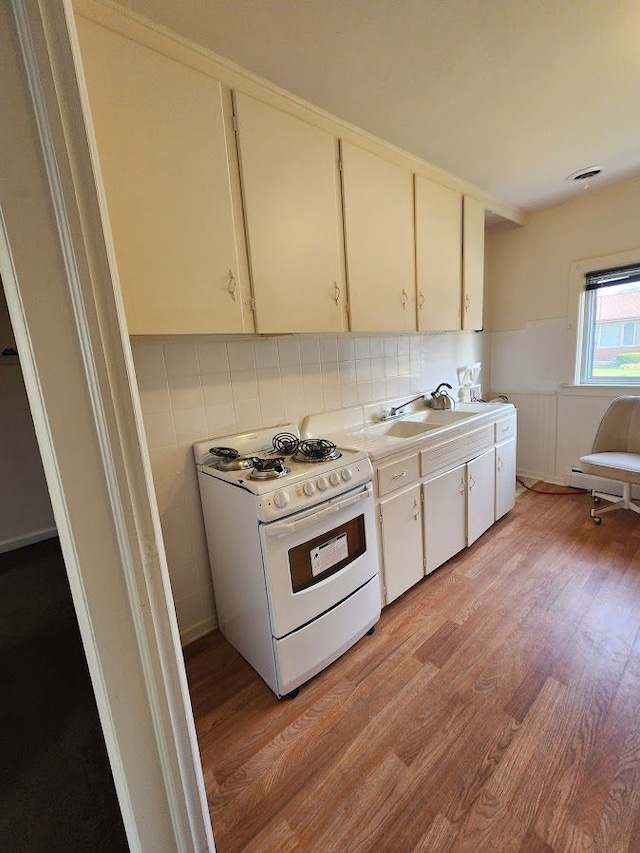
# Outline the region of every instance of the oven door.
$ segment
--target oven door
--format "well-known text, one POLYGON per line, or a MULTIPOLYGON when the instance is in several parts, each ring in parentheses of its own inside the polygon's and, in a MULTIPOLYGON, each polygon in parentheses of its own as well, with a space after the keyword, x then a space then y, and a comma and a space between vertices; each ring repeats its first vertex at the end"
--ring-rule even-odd
POLYGON ((312 509, 285 519, 260 525, 260 533, 267 590, 270 607, 273 635, 279 639, 309 622, 341 602, 378 573, 372 485, 368 483, 350 492, 321 504, 312 509))

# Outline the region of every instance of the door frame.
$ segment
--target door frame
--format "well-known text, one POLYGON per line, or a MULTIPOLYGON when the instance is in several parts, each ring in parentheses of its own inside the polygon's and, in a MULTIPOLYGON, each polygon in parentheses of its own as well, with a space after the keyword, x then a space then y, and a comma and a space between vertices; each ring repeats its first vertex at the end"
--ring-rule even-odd
POLYGON ((71 2, 43 3, 36 0, 12 0, 0 7, 0 67, 6 110, 0 131, 0 269, 80 630, 130 850, 145 853, 215 851, 151 473, 104 198, 90 122, 71 2))

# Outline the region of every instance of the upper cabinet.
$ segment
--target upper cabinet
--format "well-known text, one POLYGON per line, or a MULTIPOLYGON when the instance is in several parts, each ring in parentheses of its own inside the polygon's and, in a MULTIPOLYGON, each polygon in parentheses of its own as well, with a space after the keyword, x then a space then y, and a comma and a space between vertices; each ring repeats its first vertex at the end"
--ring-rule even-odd
POLYGON ((462 302, 462 329, 467 330, 481 330, 483 326, 484 255, 485 235, 485 209, 482 203, 471 197, 465 195, 463 203, 463 279, 462 302))
POLYGON ((130 334, 176 334, 244 331, 243 306, 239 285, 238 252, 236 243, 221 87, 215 79, 84 18, 77 18, 79 38, 128 327, 130 334))
MULTIPOLYGON (((484 197, 464 195, 461 182, 327 114, 182 39, 177 40, 143 19, 126 15, 106 0, 74 0, 81 53, 129 333, 158 335, 257 332, 261 333, 432 332, 481 329, 483 324, 484 197)), ((523 224, 524 214, 493 199, 484 201, 502 217, 523 224)))
POLYGON ((343 140, 341 150, 346 258, 351 330, 356 332, 387 331, 414 331, 416 325, 413 177, 410 171, 343 140))
POLYGON ((238 92, 234 94, 243 199, 257 331, 270 333, 291 332, 334 332, 346 330, 346 303, 343 277, 342 234, 336 140, 332 134, 293 116, 238 92))
POLYGON ((415 175, 415 208, 418 328, 422 332, 459 331, 462 327, 461 311, 462 307, 462 195, 459 191, 434 182, 421 175, 415 175))

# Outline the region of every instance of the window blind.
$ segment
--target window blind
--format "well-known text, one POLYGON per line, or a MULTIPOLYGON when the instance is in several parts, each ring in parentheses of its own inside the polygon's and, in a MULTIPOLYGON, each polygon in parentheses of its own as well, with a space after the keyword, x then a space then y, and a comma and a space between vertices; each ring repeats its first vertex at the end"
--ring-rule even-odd
POLYGON ((630 266, 597 271, 586 273, 585 278, 585 291, 592 291, 611 286, 616 286, 627 284, 640 283, 640 265, 630 265, 630 266))

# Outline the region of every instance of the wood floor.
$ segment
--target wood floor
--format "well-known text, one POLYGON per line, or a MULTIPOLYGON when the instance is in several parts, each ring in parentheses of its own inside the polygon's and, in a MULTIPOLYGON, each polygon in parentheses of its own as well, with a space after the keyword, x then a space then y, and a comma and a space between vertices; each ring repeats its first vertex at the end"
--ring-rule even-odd
POLYGON ((216 631, 188 651, 187 666, 218 853, 254 851, 345 853, 349 851, 452 853, 640 853, 640 520, 630 511, 608 514, 598 527, 589 519, 589 495, 550 496, 525 493, 514 510, 471 547, 385 609, 374 636, 364 638, 341 659, 302 688, 296 700, 279 701, 216 631))

